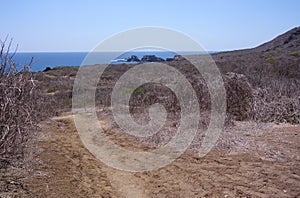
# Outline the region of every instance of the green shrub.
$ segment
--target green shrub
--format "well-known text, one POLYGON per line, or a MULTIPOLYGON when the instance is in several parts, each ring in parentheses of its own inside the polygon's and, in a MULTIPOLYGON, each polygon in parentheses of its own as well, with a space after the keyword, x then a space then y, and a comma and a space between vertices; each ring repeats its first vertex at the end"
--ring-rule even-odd
POLYGON ((195 67, 193 64, 189 64, 189 68, 192 69, 196 68, 195 67))
POLYGON ((68 98, 70 99, 66 99, 64 102, 64 104, 69 106, 72 105, 72 98, 68 98))
POLYGON ((146 90, 144 88, 140 87, 139 87, 135 89, 134 92, 135 94, 140 95, 147 93, 146 92, 146 90))
POLYGON ((297 57, 299 56, 299 53, 297 52, 293 52, 289 55, 297 57))
POLYGON ((56 92, 56 89, 54 88, 49 88, 47 91, 47 93, 52 93, 56 92))
POLYGON ((275 58, 273 57, 270 57, 266 58, 266 61, 270 62, 274 62, 275 60, 275 58))
POLYGON ((133 94, 137 95, 141 95, 146 93, 146 91, 143 87, 139 87, 135 89, 133 88, 128 87, 124 87, 123 89, 122 87, 122 91, 124 91, 126 93, 132 93, 133 91, 133 94))

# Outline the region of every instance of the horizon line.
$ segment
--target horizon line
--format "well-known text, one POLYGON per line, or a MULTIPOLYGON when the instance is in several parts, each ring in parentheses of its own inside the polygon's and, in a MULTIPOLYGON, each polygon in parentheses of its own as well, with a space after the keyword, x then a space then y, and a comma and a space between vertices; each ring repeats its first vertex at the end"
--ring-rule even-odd
MULTIPOLYGON (((102 53, 103 51, 98 52, 82 51, 18 51, 15 53, 102 53)), ((201 51, 176 51, 179 52, 217 52, 234 51, 232 50, 205 50, 201 51)), ((125 51, 122 53, 133 52, 172 52, 174 51, 158 50, 154 50, 152 51, 125 51)), ((111 53, 115 52, 118 53, 123 51, 107 51, 104 53, 111 53)))

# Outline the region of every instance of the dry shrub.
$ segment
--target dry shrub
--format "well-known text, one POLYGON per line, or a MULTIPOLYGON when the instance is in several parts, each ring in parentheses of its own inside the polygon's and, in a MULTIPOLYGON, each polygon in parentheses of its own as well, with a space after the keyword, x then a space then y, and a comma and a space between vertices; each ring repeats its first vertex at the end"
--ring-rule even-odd
MULTIPOLYGON (((265 122, 280 122, 299 123, 299 109, 300 83, 299 78, 283 75, 280 71, 277 76, 267 74, 267 71, 258 71, 256 74, 250 75, 231 72, 223 74, 224 84, 226 89, 227 103, 227 119, 238 120, 242 121, 252 119, 265 122)), ((75 75, 78 68, 59 68, 39 74, 35 77, 42 83, 37 85, 41 92, 45 92, 50 87, 58 91, 44 99, 44 103, 51 103, 51 105, 46 105, 45 109, 54 108, 46 112, 51 112, 66 109, 66 104, 71 104, 71 94, 73 80, 67 76, 75 75)), ((131 88, 124 88, 124 91, 134 91, 130 101, 130 112, 134 114, 143 113, 147 112, 148 108, 151 104, 158 103, 163 104, 167 111, 174 116, 180 112, 180 106, 176 97, 168 88, 159 84, 148 83, 134 90, 131 88)), ((196 92, 199 102, 201 112, 210 112, 210 95, 205 82, 200 73, 195 70, 188 61, 172 61, 168 63, 185 75, 196 92)), ((96 104, 100 106, 111 106, 111 92, 116 82, 122 74, 135 65, 111 65, 104 72, 99 82, 96 92, 96 104)))
POLYGON ((0 162, 11 162, 23 156, 23 152, 24 146, 31 134, 31 130, 35 123, 32 95, 33 96, 34 85, 31 74, 27 72, 29 65, 25 65, 20 71, 17 71, 13 59, 14 53, 10 53, 12 41, 8 42, 6 46, 7 40, 6 38, 1 44, 0 53, 0 162))
POLYGON ((252 119, 253 117, 253 101, 254 99, 253 90, 246 76, 242 74, 238 74, 230 72, 223 76, 225 88, 226 88, 227 110, 227 114, 232 118, 235 120, 243 121, 244 120, 252 119))
MULTIPOLYGON (((254 101, 253 89, 245 75, 233 73, 228 73, 223 75, 224 85, 226 89, 227 111, 227 117, 236 120, 248 120, 253 118, 253 99, 254 101)), ((134 114, 145 113, 152 104, 158 103, 162 104, 173 119, 178 117, 178 114, 181 110, 179 102, 175 94, 167 87, 158 83, 148 83, 135 89, 125 86, 123 91, 133 91, 130 100, 130 112, 134 114)), ((195 91, 199 102, 200 112, 209 112, 211 109, 211 97, 206 82, 200 73, 187 61, 178 61, 176 62, 169 62, 169 65, 177 69, 183 74, 190 83, 195 91)), ((120 76, 133 66, 111 65, 108 70, 106 70, 98 85, 98 88, 96 92, 96 100, 98 105, 110 105, 111 95, 113 87, 120 76), (123 70, 119 69, 122 67, 123 70)), ((227 119, 226 123, 231 122, 227 119)))
POLYGON ((300 98, 294 97, 288 97, 280 94, 280 92, 275 92, 271 89, 259 89, 256 91, 255 98, 254 108, 255 114, 255 119, 259 121, 268 122, 287 123, 296 124, 300 124, 300 98))
MULTIPOLYGON (((264 86, 264 88, 252 88, 245 75, 232 73, 227 73, 224 77, 225 84, 227 95, 227 113, 235 120, 240 120, 253 119, 257 121, 264 122, 291 123, 289 124, 300 124, 300 98, 298 97, 299 91, 299 82, 294 79, 281 78, 273 79, 269 82, 268 86, 264 86)), ((266 77, 264 81, 268 81, 266 77)))
MULTIPOLYGON (((280 72, 276 77, 263 74, 258 75, 260 80, 261 81, 257 81, 255 88, 255 101, 254 106, 255 116, 255 120, 265 122, 289 123, 292 124, 300 124, 300 88, 300 80, 296 77, 286 75, 280 72)), ((257 79, 257 76, 253 76, 252 79, 257 79)), ((299 72, 295 72, 295 75, 299 75, 299 72)), ((287 72, 290 69, 286 68, 287 72)))

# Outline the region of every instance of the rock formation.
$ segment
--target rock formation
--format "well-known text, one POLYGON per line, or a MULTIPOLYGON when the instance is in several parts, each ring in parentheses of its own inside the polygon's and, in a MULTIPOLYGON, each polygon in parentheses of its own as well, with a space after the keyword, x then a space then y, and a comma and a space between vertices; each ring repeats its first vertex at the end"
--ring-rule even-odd
POLYGON ((143 62, 161 62, 165 61, 165 60, 161 58, 154 55, 144 55, 141 60, 143 62))

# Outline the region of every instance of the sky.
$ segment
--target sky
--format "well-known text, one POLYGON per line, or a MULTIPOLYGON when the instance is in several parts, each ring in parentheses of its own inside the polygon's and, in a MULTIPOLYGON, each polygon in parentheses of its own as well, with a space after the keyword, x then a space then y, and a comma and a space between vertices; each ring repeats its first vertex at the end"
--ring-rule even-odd
POLYGON ((14 43, 19 45, 18 52, 63 52, 90 51, 105 39, 119 32, 139 27, 149 26, 169 28, 184 33, 192 38, 209 51, 216 51, 231 50, 254 47, 272 39, 280 34, 300 25, 300 0, 294 0, 172 0, 153 0, 149 1, 133 0, 26 0, 1 0, 1 24, 0 39, 4 39, 7 34, 14 39, 14 43))

